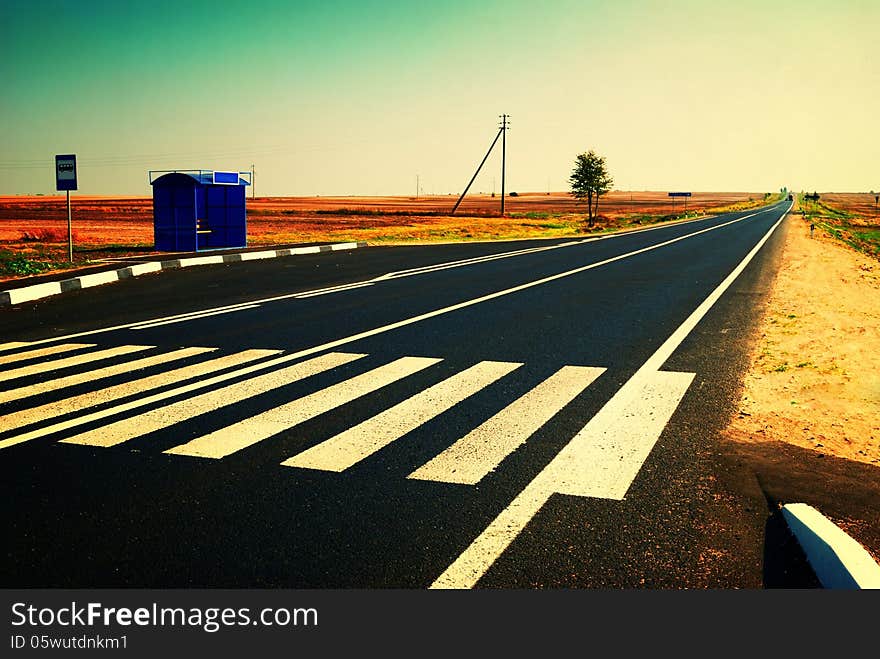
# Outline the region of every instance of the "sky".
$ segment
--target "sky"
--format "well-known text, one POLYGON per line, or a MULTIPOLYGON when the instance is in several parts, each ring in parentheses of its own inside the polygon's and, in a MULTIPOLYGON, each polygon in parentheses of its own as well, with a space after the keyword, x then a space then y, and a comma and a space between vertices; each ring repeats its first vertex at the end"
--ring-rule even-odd
MULTIPOLYGON (((506 191, 566 191, 576 156, 591 149, 604 156, 616 190, 771 192, 779 189, 855 192, 880 189, 880 3, 876 0, 741 0, 734 2, 675 0, 448 0, 188 1, 0 0, 0 194, 55 194, 54 155, 76 153, 80 195, 151 195, 148 171, 179 169, 255 170, 256 196, 461 194, 497 134, 500 114, 511 115, 506 138, 506 191)), ((472 185, 471 192, 501 193, 501 140, 472 185)))

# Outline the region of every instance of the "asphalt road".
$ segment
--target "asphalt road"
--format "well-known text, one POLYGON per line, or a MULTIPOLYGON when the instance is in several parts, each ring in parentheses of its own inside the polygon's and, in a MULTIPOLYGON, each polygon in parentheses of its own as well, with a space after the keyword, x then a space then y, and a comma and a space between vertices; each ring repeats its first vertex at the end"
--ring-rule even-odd
POLYGON ((17 306, 0 312, 0 491, 5 539, 1 578, 6 587, 564 588, 753 588, 816 585, 754 476, 719 446, 717 434, 733 411, 757 314, 775 272, 788 201, 771 207, 605 238, 380 248, 169 271, 17 306))

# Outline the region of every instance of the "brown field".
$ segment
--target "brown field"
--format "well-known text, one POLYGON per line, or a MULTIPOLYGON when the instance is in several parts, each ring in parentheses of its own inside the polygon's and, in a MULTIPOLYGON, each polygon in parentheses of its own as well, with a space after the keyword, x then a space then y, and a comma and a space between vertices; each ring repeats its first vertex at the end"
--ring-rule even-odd
POLYGON ((835 193, 820 193, 820 202, 826 202, 827 204, 853 214, 861 218, 865 221, 875 224, 880 222, 880 205, 875 199, 880 193, 835 193))
MULTIPOLYGON (((261 197, 247 200, 248 244, 253 247, 307 242, 363 241, 374 244, 516 239, 581 235, 588 232, 583 205, 567 193, 523 193, 506 199, 505 216, 500 216, 500 198, 487 195, 468 195, 454 215, 450 215, 458 196, 390 197, 261 197)), ((152 197, 71 196, 75 264, 80 265, 109 257, 153 252, 152 197)), ((19 255, 50 269, 68 267, 66 203, 64 196, 0 196, 0 253, 19 255)), ((685 205, 681 197, 673 204, 666 192, 632 192, 614 191, 602 197, 598 221, 591 231, 597 232, 620 229, 684 217, 685 205)), ((764 199, 764 193, 708 192, 693 194, 687 205, 688 216, 757 205, 764 199)), ((24 276, 8 268, 0 271, 0 280, 24 276)))
POLYGON ((818 202, 799 198, 800 207, 806 220, 814 224, 822 233, 845 243, 869 256, 880 259, 880 211, 876 198, 880 193, 819 193, 820 197, 818 202))

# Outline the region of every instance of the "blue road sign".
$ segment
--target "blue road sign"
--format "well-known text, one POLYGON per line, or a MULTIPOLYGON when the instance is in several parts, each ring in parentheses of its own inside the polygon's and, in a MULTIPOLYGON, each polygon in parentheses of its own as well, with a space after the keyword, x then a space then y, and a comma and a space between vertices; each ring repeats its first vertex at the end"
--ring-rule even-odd
POLYGON ((213 171, 213 180, 214 184, 220 184, 239 185, 239 173, 236 172, 213 171))
POLYGON ((688 197, 692 196, 692 192, 669 192, 668 195, 670 197, 688 197))
POLYGON ((56 190, 60 191, 67 190, 77 190, 76 157, 73 153, 65 155, 55 155, 56 171, 56 190))

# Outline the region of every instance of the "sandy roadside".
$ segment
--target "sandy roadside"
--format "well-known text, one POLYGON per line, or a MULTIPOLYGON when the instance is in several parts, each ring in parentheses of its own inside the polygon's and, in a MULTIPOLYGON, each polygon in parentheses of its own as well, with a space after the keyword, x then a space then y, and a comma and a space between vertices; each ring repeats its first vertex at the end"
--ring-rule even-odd
POLYGON ((759 339, 752 353, 750 369, 746 376, 739 409, 724 435, 731 441, 749 443, 781 441, 817 452, 880 467, 880 263, 817 231, 811 238, 809 225, 795 208, 790 217, 781 267, 764 313, 759 339))

